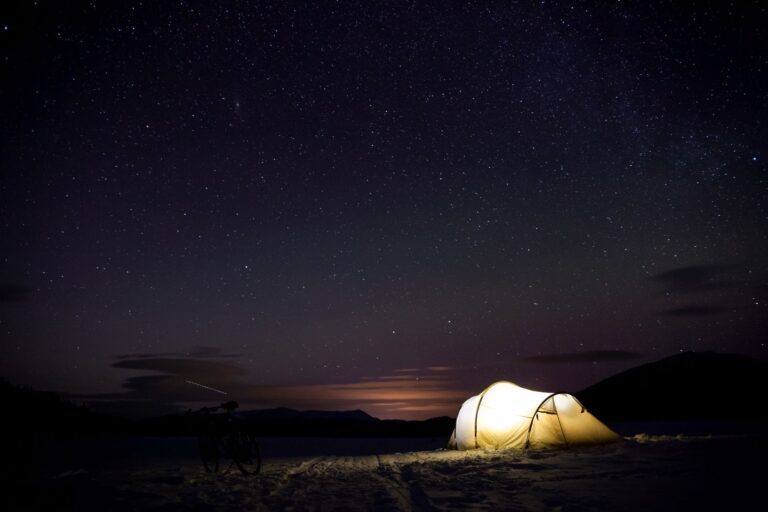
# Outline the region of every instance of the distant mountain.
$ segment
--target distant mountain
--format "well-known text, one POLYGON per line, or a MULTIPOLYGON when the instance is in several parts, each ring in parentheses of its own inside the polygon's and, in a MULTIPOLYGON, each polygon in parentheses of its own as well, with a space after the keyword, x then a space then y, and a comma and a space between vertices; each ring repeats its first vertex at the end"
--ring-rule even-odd
POLYGON ((764 402, 768 386, 768 362, 740 355, 705 352, 700 353, 688 352, 636 367, 608 378, 576 394, 588 410, 603 421, 699 420, 768 420, 768 410, 764 402))
MULTIPOLYGON (((448 439, 454 427, 455 418, 441 417, 420 421, 392 420, 382 420, 371 416, 362 411, 301 411, 284 408, 236 412, 237 416, 243 419, 248 428, 258 436, 265 437, 444 437, 448 439)), ((137 422, 136 431, 143 435, 158 435, 162 436, 195 435, 199 428, 195 419, 182 414, 169 415, 149 418, 137 422)))
POLYGON ((314 410, 302 411, 285 408, 237 412, 237 416, 244 418, 254 432, 262 436, 302 436, 325 437, 421 437, 440 436, 449 437, 456 419, 445 417, 434 418, 422 421, 390 420, 382 420, 371 416, 361 410, 343 411, 330 411, 314 410))
POLYGON ((271 409, 255 410, 238 412, 238 416, 249 418, 295 419, 327 421, 362 422, 367 422, 378 421, 378 419, 371 416, 361 410, 341 411, 309 410, 301 411, 288 408, 273 408, 271 409))
MULTIPOLYGON (((135 420, 95 413, 87 407, 75 404, 56 394, 12 385, 0 379, 0 401, 8 415, 3 428, 21 436, 36 434, 71 436, 112 434, 123 435, 179 436, 194 436, 199 432, 199 421, 184 414, 170 414, 135 420)), ((302 411, 285 408, 236 412, 258 436, 305 437, 442 437, 449 438, 455 422, 454 418, 442 417, 422 421, 382 420, 375 418, 360 410, 342 411, 330 411, 314 410, 302 411)))

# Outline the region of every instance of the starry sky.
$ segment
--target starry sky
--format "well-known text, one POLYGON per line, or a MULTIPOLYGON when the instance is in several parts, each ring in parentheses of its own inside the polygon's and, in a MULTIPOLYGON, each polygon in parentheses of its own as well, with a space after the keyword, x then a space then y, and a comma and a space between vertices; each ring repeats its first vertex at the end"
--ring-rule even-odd
POLYGON ((249 408, 362 409, 382 419, 455 415, 462 401, 499 378, 540 390, 575 391, 624 369, 686 350, 735 352, 765 359, 768 353, 768 67, 767 6, 756 1, 689 6, 676 2, 194 2, 14 1, 0 7, 0 374, 11 383, 58 391, 103 410, 142 415, 232 398, 249 408))

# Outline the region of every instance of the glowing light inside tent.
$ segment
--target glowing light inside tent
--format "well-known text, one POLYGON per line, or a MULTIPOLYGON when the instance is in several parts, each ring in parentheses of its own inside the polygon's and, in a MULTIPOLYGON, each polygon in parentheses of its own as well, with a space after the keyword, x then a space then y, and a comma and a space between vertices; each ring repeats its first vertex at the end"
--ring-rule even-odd
POLYGON ((576 400, 574 400, 570 395, 566 395, 556 395, 554 398, 555 405, 557 413, 561 415, 574 416, 581 413, 581 407, 576 400))
POLYGON ((493 434, 498 434, 509 430, 510 426, 515 424, 519 418, 509 410, 495 408, 491 408, 481 405, 481 409, 478 415, 478 428, 493 434))

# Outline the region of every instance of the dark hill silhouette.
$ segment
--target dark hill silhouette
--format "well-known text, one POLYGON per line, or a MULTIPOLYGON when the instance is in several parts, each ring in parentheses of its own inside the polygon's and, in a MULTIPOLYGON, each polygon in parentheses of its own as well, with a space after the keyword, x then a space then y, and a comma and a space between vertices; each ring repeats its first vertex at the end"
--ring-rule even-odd
POLYGON ((763 405, 763 398, 768 390, 768 362, 741 355, 706 352, 698 353, 688 352, 636 367, 608 378, 576 394, 588 410, 604 421, 707 420, 768 420, 768 410, 763 405))
POLYGON ((77 405, 62 398, 56 393, 15 386, 0 379, 0 398, 4 411, 4 428, 14 433, 27 435, 41 433, 60 435, 89 435, 103 433, 125 434, 130 432, 132 425, 131 421, 121 418, 96 414, 83 405, 77 405))

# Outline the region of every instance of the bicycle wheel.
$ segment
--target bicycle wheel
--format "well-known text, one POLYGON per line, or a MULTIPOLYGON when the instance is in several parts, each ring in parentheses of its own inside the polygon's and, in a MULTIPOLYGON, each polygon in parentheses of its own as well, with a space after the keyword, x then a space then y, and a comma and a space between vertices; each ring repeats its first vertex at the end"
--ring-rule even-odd
POLYGON ((219 461, 220 455, 218 442, 216 438, 211 436, 201 436, 199 439, 199 447, 201 459, 207 472, 217 472, 219 468, 219 461))
POLYGON ((233 437, 232 458, 234 462, 243 475, 254 475, 260 472, 262 462, 261 457, 259 444, 255 439, 253 435, 247 433, 239 432, 233 437))

